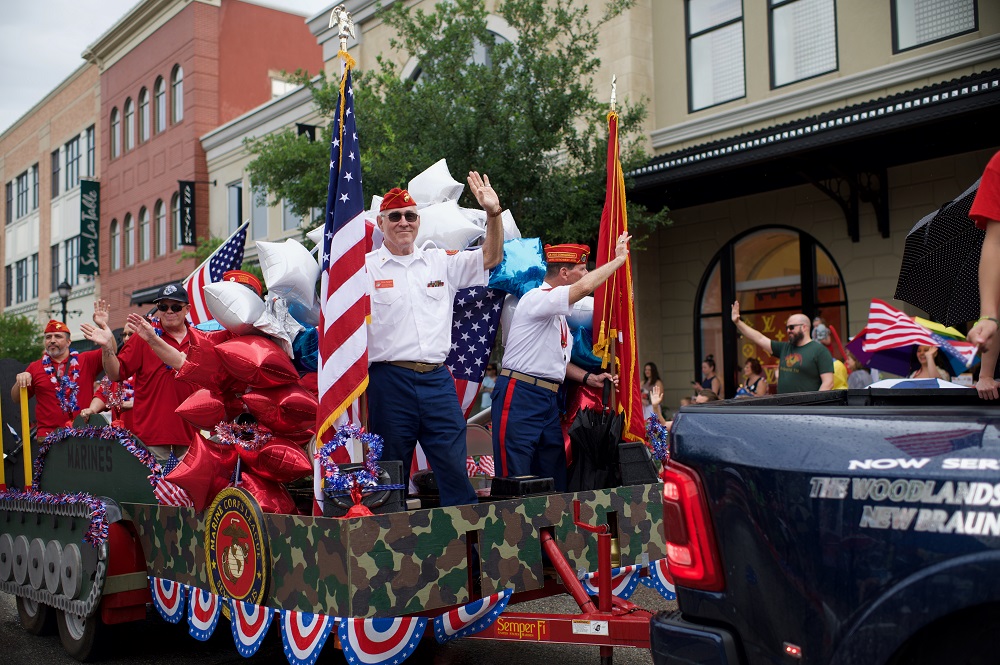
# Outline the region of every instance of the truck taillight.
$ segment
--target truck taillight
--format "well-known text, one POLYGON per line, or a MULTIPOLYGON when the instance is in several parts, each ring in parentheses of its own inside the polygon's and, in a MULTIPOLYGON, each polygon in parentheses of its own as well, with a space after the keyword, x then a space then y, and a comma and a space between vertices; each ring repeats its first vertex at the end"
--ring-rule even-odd
POLYGON ((724 580, 715 539, 700 478, 694 471, 670 460, 663 470, 664 525, 670 574, 685 586, 706 591, 721 591, 724 587, 724 580))

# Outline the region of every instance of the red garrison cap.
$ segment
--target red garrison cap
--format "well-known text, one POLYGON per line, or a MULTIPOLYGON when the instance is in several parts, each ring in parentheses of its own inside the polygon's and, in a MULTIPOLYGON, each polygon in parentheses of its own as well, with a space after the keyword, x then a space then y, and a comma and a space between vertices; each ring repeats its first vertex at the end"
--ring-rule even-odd
POLYGON ((70 334, 69 328, 63 323, 54 319, 49 321, 44 330, 44 334, 55 332, 59 332, 63 333, 70 334))
POLYGON ((223 273, 223 281, 234 282, 240 283, 246 285, 256 292, 258 296, 262 296, 262 286, 259 280, 253 274, 240 270, 230 270, 223 273))
POLYGON ((557 245, 544 245, 545 259, 547 263, 562 263, 577 264, 586 263, 590 252, 589 246, 580 244, 561 244, 557 245))
POLYGON ((393 209, 416 206, 416 203, 407 190, 396 187, 387 192, 384 197, 380 206, 380 212, 393 209))

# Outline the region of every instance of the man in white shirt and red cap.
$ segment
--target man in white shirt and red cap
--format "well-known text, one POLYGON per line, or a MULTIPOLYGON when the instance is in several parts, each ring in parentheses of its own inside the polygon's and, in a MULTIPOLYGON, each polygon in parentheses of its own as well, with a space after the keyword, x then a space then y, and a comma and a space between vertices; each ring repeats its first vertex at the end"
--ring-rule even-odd
POLYGON ((370 430, 384 439, 383 460, 402 460, 406 484, 415 447, 418 440, 434 472, 442 506, 458 505, 478 502, 466 472, 466 424, 458 400, 454 380, 444 363, 451 348, 452 313, 457 289, 486 285, 489 269, 499 264, 503 256, 502 208, 488 178, 471 171, 467 180, 472 191, 487 214, 487 232, 482 248, 469 251, 451 251, 419 248, 415 244, 420 221, 417 204, 406 190, 394 188, 384 196, 377 222, 384 236, 382 247, 365 255, 371 302, 371 321, 368 328, 369 381, 368 397, 370 430))
POLYGON ((492 431, 494 446, 494 461, 497 477, 534 475, 553 478, 556 491, 566 490, 566 458, 557 397, 561 385, 567 377, 592 387, 601 387, 605 380, 617 380, 609 373, 593 374, 571 363, 572 339, 566 319, 575 303, 591 293, 626 262, 630 236, 624 232, 618 239, 615 258, 592 272, 587 269, 589 246, 577 244, 545 245, 546 275, 542 285, 526 293, 518 302, 509 326, 500 375, 493 393, 492 410, 492 431))

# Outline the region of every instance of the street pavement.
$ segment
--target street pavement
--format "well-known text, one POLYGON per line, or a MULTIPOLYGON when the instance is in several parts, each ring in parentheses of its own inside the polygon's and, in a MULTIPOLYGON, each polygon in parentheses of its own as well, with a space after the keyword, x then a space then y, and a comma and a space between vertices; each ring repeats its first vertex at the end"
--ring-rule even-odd
MULTIPOLYGON (((175 626, 165 622, 151 609, 145 621, 105 627, 99 638, 101 647, 99 662, 111 665, 160 665, 179 662, 201 665, 285 663, 279 625, 274 622, 264 643, 254 657, 245 659, 236 652, 228 621, 221 617, 212 639, 201 643, 188 635, 186 620, 175 626)), ((542 663, 549 665, 599 664, 598 648, 592 647, 525 642, 504 642, 473 640, 458 640, 446 645, 438 645, 432 639, 423 643, 406 663, 416 665, 500 665, 542 663)), ((13 596, 0 592, 0 662, 5 665, 72 664, 77 662, 65 654, 53 625, 53 634, 34 637, 21 629, 13 596)), ((554 613, 576 612, 576 606, 568 594, 511 606, 515 610, 554 613)), ((666 601, 655 592, 640 584, 632 599, 634 603, 652 611, 676 609, 676 603, 666 601)), ((614 662, 619 665, 650 665, 651 659, 648 649, 621 648, 614 651, 614 662)), ((332 637, 316 664, 345 664, 342 653, 333 647, 332 637)))

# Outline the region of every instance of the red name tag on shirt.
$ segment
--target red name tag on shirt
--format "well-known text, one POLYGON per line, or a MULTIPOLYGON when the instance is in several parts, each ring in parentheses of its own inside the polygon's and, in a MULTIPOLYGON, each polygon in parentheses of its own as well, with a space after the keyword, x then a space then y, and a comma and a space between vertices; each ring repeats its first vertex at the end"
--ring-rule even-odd
POLYGON ((386 280, 375 280, 375 289, 393 288, 394 284, 392 279, 386 280))

